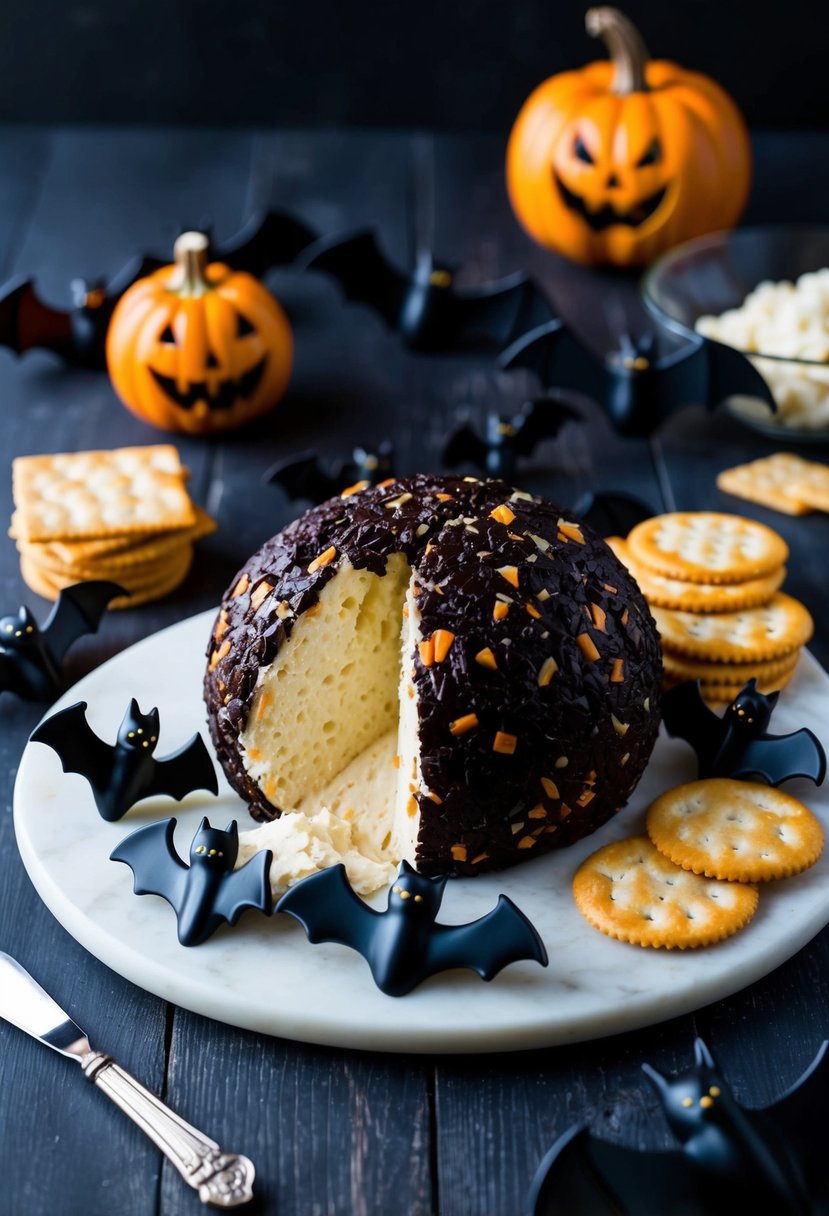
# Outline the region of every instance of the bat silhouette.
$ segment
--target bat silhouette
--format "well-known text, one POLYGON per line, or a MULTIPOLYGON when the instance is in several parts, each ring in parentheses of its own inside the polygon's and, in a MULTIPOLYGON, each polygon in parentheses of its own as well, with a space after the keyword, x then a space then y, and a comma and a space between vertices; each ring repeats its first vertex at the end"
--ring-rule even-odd
POLYGON ((578 501, 573 509, 575 514, 603 537, 614 536, 626 536, 639 523, 657 513, 650 506, 634 496, 618 492, 588 492, 578 501))
POLYGON ((829 1067, 826 1041, 801 1079, 774 1104, 757 1110, 739 1106, 703 1040, 695 1040, 693 1069, 674 1079, 665 1078, 645 1063, 642 1067, 656 1088, 670 1127, 681 1146, 679 1150, 634 1150, 593 1137, 584 1125, 572 1126, 559 1138, 542 1161, 531 1188, 527 1210, 529 1216, 719 1216, 728 1216, 736 1210, 773 1212, 777 1216, 801 1216, 826 1210, 827 1186, 824 1134, 829 1067))
POLYGON ((552 321, 518 338, 500 357, 500 365, 507 369, 524 367, 534 372, 545 387, 570 390, 589 396, 601 405, 619 434, 630 436, 645 436, 653 432, 668 415, 686 404, 699 403, 711 409, 730 396, 739 394, 759 397, 775 412, 775 402, 763 378, 746 357, 737 350, 698 335, 681 350, 661 358, 655 357, 653 333, 635 341, 627 334, 621 335, 619 349, 602 359, 586 349, 562 321, 552 321))
MULTIPOLYGON (((133 283, 165 265, 170 260, 140 255, 131 260, 111 282, 72 280, 73 305, 69 310, 57 309, 41 300, 31 278, 15 278, 0 289, 0 343, 21 354, 33 348, 50 349, 70 365, 96 369, 105 369, 105 339, 111 317, 118 300, 133 283)), ((210 250, 210 258, 226 262, 235 268, 261 276, 272 266, 289 264, 315 238, 315 234, 299 221, 281 211, 254 216, 231 240, 210 250)))
POLYGON ((311 246, 302 262, 305 268, 326 271, 338 280, 347 298, 369 304, 409 347, 428 352, 473 345, 506 345, 528 329, 542 324, 553 316, 552 306, 538 286, 522 272, 477 288, 458 289, 454 285, 454 272, 450 267, 435 262, 430 253, 421 253, 412 272, 402 271, 386 258, 373 232, 367 231, 341 238, 324 239, 311 246))
POLYGON ((424 878, 403 860, 396 881, 389 892, 387 909, 380 913, 369 907, 351 890, 343 864, 335 866, 300 881, 281 898, 275 911, 288 913, 300 922, 312 943, 333 941, 354 949, 366 959, 377 987, 389 996, 404 996, 432 974, 454 968, 469 968, 488 981, 511 962, 532 958, 545 967, 548 960, 544 945, 531 923, 506 896, 500 895, 497 906, 480 920, 456 927, 436 924, 447 877, 424 878))
POLYGON ((234 820, 224 830, 212 828, 205 816, 190 845, 189 866, 179 857, 174 844, 175 819, 171 818, 139 829, 123 839, 110 855, 111 860, 122 862, 131 868, 134 878, 134 894, 155 894, 169 902, 176 913, 178 940, 183 947, 202 944, 225 920, 233 926, 246 908, 255 908, 269 916, 273 910, 269 871, 272 855, 270 850, 258 852, 238 870, 234 869, 238 853, 238 829, 234 820))
POLYGON ((32 733, 31 740, 51 747, 59 756, 64 772, 77 773, 86 778, 91 788, 99 814, 107 821, 116 822, 141 799, 166 794, 179 801, 192 791, 204 789, 218 795, 218 784, 214 766, 201 735, 197 733, 179 750, 159 760, 154 755, 159 733, 159 713, 155 708, 148 714, 142 714, 136 701, 132 699, 119 727, 115 744, 109 744, 99 738, 90 727, 85 716, 86 702, 81 701, 48 717, 32 733))
POLYGON ((357 447, 353 450, 351 460, 341 461, 328 471, 316 451, 310 450, 276 463, 263 476, 264 483, 279 485, 290 500, 306 499, 316 504, 342 492, 345 488, 362 482, 373 485, 392 476, 394 471, 394 456, 392 444, 385 440, 374 450, 357 447))
POLYGON ((666 729, 670 735, 685 739, 696 752, 700 777, 758 777, 775 787, 794 777, 810 778, 817 786, 823 783, 826 770, 826 757, 824 749, 814 733, 807 728, 782 736, 768 734, 767 729, 780 692, 764 695, 756 689, 756 679, 750 679, 721 717, 706 705, 701 694, 699 682, 683 682, 662 696, 662 714, 666 729))
POLYGON ((516 415, 509 417, 493 412, 488 413, 483 437, 468 423, 461 424, 450 434, 442 455, 443 463, 452 468, 466 462, 472 463, 489 475, 511 483, 515 477, 519 456, 530 456, 541 439, 557 436, 565 422, 578 418, 577 413, 561 402, 546 398, 527 401, 516 415))
POLYGON ((65 682, 62 670, 63 659, 70 646, 84 634, 96 632, 107 604, 114 598, 130 594, 122 587, 110 581, 86 581, 63 589, 43 627, 39 627, 28 608, 22 606, 16 615, 0 617, 0 690, 10 691, 27 700, 51 701, 62 691, 65 682))

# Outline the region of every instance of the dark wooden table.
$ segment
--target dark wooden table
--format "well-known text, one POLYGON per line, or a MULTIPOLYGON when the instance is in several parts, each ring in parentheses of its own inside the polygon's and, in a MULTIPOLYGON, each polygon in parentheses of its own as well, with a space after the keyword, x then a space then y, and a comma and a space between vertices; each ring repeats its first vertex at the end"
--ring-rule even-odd
MULTIPOLYGON (((13 780, 21 749, 43 709, 0 696, 0 763, 4 777, 0 846, 0 947, 18 957, 101 1044, 194 1124, 255 1160, 258 1175, 256 1211, 292 1216, 423 1216, 519 1216, 536 1165, 552 1140, 574 1120, 587 1119, 604 1136, 630 1144, 668 1146, 670 1138, 639 1064, 644 1059, 666 1072, 688 1064, 693 1034, 704 1033, 740 1098, 753 1105, 769 1100, 800 1073, 829 1032, 829 932, 823 932, 774 974, 727 1000, 640 1032, 561 1049, 486 1056, 384 1056, 309 1046, 239 1031, 166 1004, 130 984, 92 958, 60 927, 36 896, 16 851, 11 812, 13 780)), ((608 292, 635 300, 632 279, 587 274, 537 250, 520 232, 504 198, 501 139, 399 134, 154 130, 52 130, 0 128, 0 277, 33 273, 47 299, 66 303, 73 276, 113 275, 135 250, 166 251, 180 226, 212 221, 218 239, 231 235, 254 210, 271 204, 291 210, 324 233, 376 224, 389 254, 405 262, 423 242, 460 264, 471 283, 526 266, 543 282, 561 312, 601 329, 608 292)), ((216 442, 178 441, 197 498, 218 517, 219 533, 203 543, 187 585, 163 602, 108 617, 100 633, 72 650, 74 676, 157 629, 211 606, 247 554, 291 517, 292 508, 259 478, 273 460, 310 445, 345 455, 354 442, 394 438, 402 472, 438 467, 443 437, 454 418, 520 405, 531 385, 525 377, 499 373, 490 355, 409 355, 368 309, 345 304, 329 279, 282 270, 271 281, 296 326, 297 366, 288 399, 262 426, 216 442)), ((151 1145, 61 1058, 0 1023, 0 1216, 143 1216, 197 1212, 201 1206, 151 1145)), ((621 441, 591 404, 581 403, 582 419, 545 444, 522 472, 521 483, 571 505, 588 489, 632 489, 656 508, 736 507, 713 484, 720 467, 774 450, 773 445, 723 416, 683 410, 650 441, 621 441)), ((66 371, 47 354, 18 358, 0 348, 2 511, 11 512, 9 461, 18 454, 157 442, 160 435, 120 408, 104 374, 66 371)), ((829 205, 829 137, 758 136, 757 178, 749 220, 822 220, 829 205), (788 174, 810 165, 811 191, 788 194, 788 174)), ((818 624, 812 650, 826 665, 829 655, 825 610, 828 522, 821 514, 796 520, 745 504, 744 511, 782 531, 793 551, 787 586, 812 609, 818 624)), ((27 601, 42 618, 48 608, 21 583, 14 544, 0 548, 3 612, 27 601)))

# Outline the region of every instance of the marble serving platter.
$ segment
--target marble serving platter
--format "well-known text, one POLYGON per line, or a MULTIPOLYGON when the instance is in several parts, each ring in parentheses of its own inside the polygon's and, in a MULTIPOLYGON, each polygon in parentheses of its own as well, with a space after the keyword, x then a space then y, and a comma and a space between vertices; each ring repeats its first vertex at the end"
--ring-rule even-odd
MULTIPOLYGON (((63 772, 57 756, 44 745, 28 743, 19 768, 14 795, 15 828, 22 859, 40 896, 66 930, 100 960, 147 991, 209 1017, 268 1034, 333 1046, 407 1052, 477 1052, 515 1050, 586 1040, 652 1024, 688 1012, 741 989, 781 965, 829 922, 829 852, 806 874, 762 888, 758 911, 747 929, 720 945, 696 951, 649 950, 613 941, 590 927, 577 912, 570 894, 571 877, 581 860, 603 843, 643 830, 644 809, 658 792, 695 776, 693 755, 686 744, 662 736, 631 804, 603 829, 577 845, 498 874, 450 882, 439 919, 449 924, 478 918, 493 907, 500 892, 507 893, 534 922, 550 953, 548 969, 531 962, 510 965, 489 984, 465 970, 436 975, 405 998, 391 998, 376 990, 363 958, 336 944, 311 945, 294 919, 246 913, 235 927, 224 926, 206 944, 190 949, 178 945, 173 910, 157 896, 135 897, 129 868, 108 860, 113 847, 131 830, 172 814, 178 819, 176 843, 182 855, 203 814, 222 828, 232 817, 248 827, 246 808, 220 777, 220 797, 195 793, 181 803, 159 798, 142 803, 116 824, 100 820, 84 778, 63 772)), ((177 748, 198 729, 207 735, 201 693, 205 646, 215 613, 207 612, 150 637, 106 663, 69 690, 56 707, 86 699, 90 723, 103 737, 112 738, 131 695, 146 710, 157 704, 161 715, 160 757, 177 748)), ((805 652, 794 680, 782 694, 773 722, 776 733, 821 724, 829 715, 829 675, 805 652)), ((829 788, 797 780, 786 787, 813 808, 829 830, 829 788)), ((373 902, 385 906, 385 892, 373 902)))

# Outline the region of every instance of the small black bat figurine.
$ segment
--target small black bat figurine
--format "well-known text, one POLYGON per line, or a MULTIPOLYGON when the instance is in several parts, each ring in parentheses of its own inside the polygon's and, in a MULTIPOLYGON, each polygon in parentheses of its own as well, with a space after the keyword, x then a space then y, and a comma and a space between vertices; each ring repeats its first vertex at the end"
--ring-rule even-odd
POLYGON ((31 740, 51 747, 59 755, 64 772, 81 774, 90 784, 98 811, 102 818, 111 822, 117 821, 137 802, 145 798, 166 794, 179 801, 194 790, 204 789, 218 795, 218 784, 214 766, 201 735, 195 734, 179 751, 160 759, 153 757, 159 734, 159 716, 157 708, 144 715, 133 698, 119 728, 114 746, 103 741, 92 731, 85 717, 86 702, 80 702, 56 713, 43 721, 31 735, 31 740))
POLYGON ((826 757, 824 749, 814 733, 806 727, 782 737, 768 734, 767 729, 780 692, 764 695, 756 689, 756 679, 750 679, 721 717, 706 705, 697 682, 682 682, 662 697, 662 715, 668 735, 684 738, 696 752, 700 777, 761 778, 773 787, 796 777, 810 778, 817 786, 823 783, 826 770, 826 757))
POLYGON ((141 828, 127 836, 112 852, 111 860, 126 863, 133 870, 135 895, 155 894, 170 903, 177 915, 178 940, 183 947, 202 944, 225 920, 233 926, 246 908, 255 908, 270 916, 272 910, 272 897, 269 876, 272 854, 270 850, 260 851, 239 869, 234 869, 238 853, 238 829, 234 820, 225 830, 212 828, 205 816, 190 845, 189 866, 179 857, 174 844, 175 818, 141 828))
MULTIPOLYGON (((137 281, 165 265, 167 260, 151 256, 136 256, 110 282, 73 280, 71 285, 73 304, 69 310, 55 308, 41 301, 32 278, 16 278, 0 287, 0 343, 21 354, 33 348, 50 349, 69 365, 97 369, 105 368, 105 339, 112 313, 124 292, 137 281)), ((298 220, 282 212, 273 211, 254 216, 241 231, 223 245, 210 248, 210 259, 226 262, 235 269, 262 276, 270 267, 292 263, 301 250, 313 242, 315 234, 298 220)))
POLYGON ((647 1064, 642 1066, 657 1089, 669 1126, 682 1147, 678 1150, 637 1150, 594 1138, 583 1124, 570 1127, 551 1148, 538 1169, 529 1195, 528 1216, 683 1216, 733 1216, 734 1210, 772 1212, 776 1216, 801 1216, 826 1211, 829 1175, 825 1167, 825 1113, 829 1081, 829 1060, 826 1041, 801 1079, 770 1107, 750 1110, 738 1104, 703 1040, 695 1040, 693 1069, 674 1079, 666 1079, 647 1064))
POLYGON ((89 581, 64 588, 59 594, 55 606, 41 629, 27 607, 21 607, 17 614, 0 618, 0 691, 12 691, 25 700, 52 701, 61 693, 65 683, 61 665, 66 653, 77 639, 88 633, 96 632, 107 605, 112 599, 129 594, 122 586, 108 581, 89 581))
POLYGON ((549 398, 544 398, 526 402, 517 414, 510 418, 491 411, 487 416, 483 438, 467 423, 460 424, 450 435, 443 451, 443 463, 452 469, 465 462, 473 464, 490 476, 502 479, 511 484, 516 476, 518 456, 530 456, 539 442, 546 438, 556 437, 566 421, 575 420, 579 416, 566 405, 549 398))
POLYGON ((697 403, 712 409, 730 395, 746 395, 762 399, 774 413, 777 406, 762 376, 741 352, 698 335, 679 351, 659 359, 654 354, 654 335, 648 334, 636 341, 623 332, 619 340, 619 348, 603 359, 586 349, 562 321, 554 321, 520 337, 501 355, 500 364, 506 369, 525 367, 536 373, 545 388, 567 389, 588 396, 602 406, 618 433, 628 436, 649 436, 668 415, 686 404, 697 403))
POLYGON ((445 876, 430 878, 419 875, 405 860, 389 893, 387 909, 380 913, 367 906, 350 888, 343 865, 334 866, 297 883, 280 900, 275 911, 288 913, 300 922, 312 943, 334 941, 354 949, 366 959, 377 987, 389 996, 404 996, 432 974, 454 968, 469 968, 488 981, 509 963, 530 958, 547 966, 546 948, 531 923, 506 896, 501 895, 495 908, 479 920, 456 927, 436 924, 447 880, 445 876))
POLYGON ((452 268, 435 262, 430 252, 421 253, 412 272, 399 270, 383 253, 373 232, 369 231, 341 238, 323 239, 308 249, 302 263, 306 268, 324 271, 338 279, 347 298, 360 301, 374 308, 411 349, 437 351, 483 344, 503 347, 527 330, 550 320, 555 313, 541 289, 522 272, 480 287, 456 289, 452 268))
POLYGON ((280 486, 290 500, 308 500, 315 504, 322 502, 346 490, 374 485, 394 475, 394 454, 390 441, 383 441, 376 449, 354 448, 351 460, 341 461, 328 471, 316 451, 310 450, 276 463, 263 476, 263 482, 280 486))

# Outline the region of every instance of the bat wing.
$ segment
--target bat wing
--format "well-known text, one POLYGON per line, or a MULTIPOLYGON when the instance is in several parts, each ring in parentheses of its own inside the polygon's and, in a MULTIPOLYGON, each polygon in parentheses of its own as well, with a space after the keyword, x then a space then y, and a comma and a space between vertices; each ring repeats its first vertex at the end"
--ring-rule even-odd
POLYGON ((150 782, 142 797, 165 794, 179 801, 194 790, 207 790, 215 795, 218 795, 218 782, 213 762, 201 735, 197 733, 188 742, 175 752, 156 761, 150 782))
POLYGON ((773 736, 749 741, 743 750, 739 769, 731 769, 730 775, 736 777, 755 775, 760 776, 771 785, 776 786, 786 780, 801 777, 810 779, 818 786, 822 784, 826 771, 826 754, 820 742, 811 730, 803 728, 789 735, 777 737, 773 736))
POLYGON ((123 293, 138 280, 146 277, 168 263, 163 260, 149 255, 135 257, 125 264, 107 286, 106 293, 106 298, 110 305, 110 312, 123 293))
POLYGON ((134 878, 134 893, 138 895, 155 894, 167 900, 178 914, 181 909, 189 869, 176 853, 174 842, 175 819, 171 818, 136 830, 122 840, 109 856, 111 860, 123 862, 131 868, 134 878))
POLYGON ((271 267, 287 265, 295 261, 299 254, 316 240, 316 234, 304 224, 292 216, 282 211, 270 211, 256 215, 232 238, 215 251, 214 257, 228 263, 236 270, 246 271, 261 278, 271 267))
POLYGON ((19 353, 35 348, 50 349, 64 358, 70 358, 73 348, 73 326, 70 312, 51 308, 39 299, 32 280, 16 278, 5 285, 0 292, 0 345, 4 345, 19 353))
POLYGON ((685 681, 664 694, 662 700, 662 718, 669 735, 685 739, 695 751, 702 765, 703 758, 713 760, 720 748, 724 735, 724 725, 722 719, 706 705, 701 696, 698 681, 685 681))
POLYGON ((454 311, 460 339, 487 339, 502 348, 510 345, 518 336, 556 319, 550 302, 535 282, 522 273, 518 273, 484 287, 455 292, 453 297, 454 311))
POLYGON ((117 583, 97 580, 75 584, 60 591, 56 604, 42 629, 42 635, 56 663, 60 665, 65 654, 74 641, 85 634, 97 631, 101 619, 108 603, 116 597, 129 595, 128 591, 117 583))
POLYGON ((711 1216, 712 1209, 701 1204, 696 1200, 697 1184, 692 1163, 678 1151, 641 1152, 592 1137, 584 1126, 577 1125, 567 1130, 554 1144, 541 1163, 532 1184, 528 1205, 528 1216, 658 1216, 670 1212, 672 1216, 711 1216))
POLYGON ((620 493, 589 492, 574 506, 574 513, 578 516, 603 537, 614 536, 626 537, 633 527, 656 514, 650 506, 636 497, 620 493))
POLYGON ((815 1058, 801 1077, 777 1102, 763 1110, 783 1131, 783 1141, 793 1145, 801 1158, 809 1182, 820 1180, 820 1193, 824 1201, 829 1187, 829 1177, 825 1168, 825 1136, 827 1096, 829 1092, 829 1039, 822 1044, 815 1058))
POLYGON ((392 328, 396 326, 410 285, 410 278, 398 270, 385 256, 372 232, 368 231, 350 237, 319 241, 309 248, 304 264, 307 269, 321 270, 334 276, 339 282, 347 298, 362 302, 374 308, 392 328))
POLYGON ((523 367, 535 373, 544 387, 570 390, 587 396, 603 404, 609 398, 610 378, 604 362, 586 349, 559 319, 540 327, 518 339, 501 354, 499 364, 506 369, 523 367))
POLYGON ((442 461, 448 468, 454 468, 466 461, 485 466, 488 450, 486 443, 482 440, 468 423, 462 423, 450 435, 447 441, 442 454, 442 461))
POLYGON ((272 857, 271 850, 264 850, 256 854, 242 867, 224 876, 213 906, 216 913, 226 919, 231 925, 235 924, 242 912, 248 908, 255 908, 270 916, 273 909, 271 888, 269 874, 272 857))
POLYGON ((546 438, 556 437, 564 424, 578 418, 578 414, 568 406, 551 398, 541 398, 528 403, 513 422, 516 431, 515 448, 519 455, 530 455, 538 442, 546 438))
POLYGON ((426 975, 456 967, 469 968, 489 982, 507 965, 516 961, 533 959, 545 967, 548 963, 547 952, 541 939, 532 924, 507 896, 501 895, 495 908, 479 920, 466 925, 454 926, 436 925, 429 944, 426 975))
POLYGON ((89 726, 85 714, 87 703, 83 701, 52 714, 37 726, 30 737, 32 741, 45 744, 53 749, 59 757, 64 772, 81 774, 95 787, 104 788, 108 782, 112 767, 114 749, 96 735, 89 726))
POLYGON ((312 450, 276 463, 264 474, 263 480, 266 484, 278 484, 290 499, 307 499, 315 503, 324 501, 343 488, 321 468, 318 454, 312 450))
POLYGON ((345 868, 341 863, 303 879, 282 896, 276 908, 276 912, 284 912, 294 917, 304 927, 310 943, 334 942, 353 948, 366 957, 366 942, 370 940, 369 930, 374 927, 379 914, 369 907, 355 894, 347 880, 345 868))

